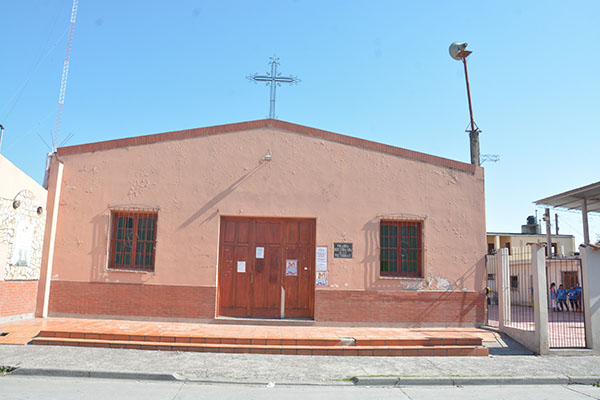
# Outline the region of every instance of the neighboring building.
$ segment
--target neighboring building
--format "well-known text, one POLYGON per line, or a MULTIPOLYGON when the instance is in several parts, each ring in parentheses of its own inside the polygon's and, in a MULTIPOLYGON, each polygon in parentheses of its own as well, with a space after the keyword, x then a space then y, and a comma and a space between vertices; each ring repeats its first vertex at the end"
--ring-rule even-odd
MULTIPOLYGON (((547 243, 547 238, 545 234, 537 233, 530 233, 526 231, 521 233, 509 233, 487 232, 487 238, 488 254, 492 254, 499 249, 504 248, 508 248, 511 255, 516 249, 523 249, 527 248, 527 243, 547 243)), ((575 252, 575 239, 573 235, 558 235, 552 234, 551 239, 552 255, 557 256, 572 256, 575 252)), ((537 232, 540 232, 538 224, 537 232)))
POLYGON ((59 148, 50 165, 48 227, 45 242, 43 276, 51 277, 47 302, 48 283, 40 281, 37 315, 65 315, 194 320, 211 320, 221 316, 313 319, 318 322, 389 323, 411 325, 477 325, 485 322, 485 226, 483 169, 477 166, 282 121, 268 119, 59 148))
MULTIPOLYGON (((487 232, 488 254, 487 258, 488 286, 491 290, 490 298, 492 303, 496 303, 497 293, 497 271, 496 252, 500 249, 507 248, 509 253, 509 267, 511 295, 511 301, 513 305, 532 305, 531 297, 533 284, 533 275, 531 269, 531 247, 527 243, 547 243, 547 236, 541 233, 540 225, 536 224, 534 217, 528 217, 528 224, 522 226, 522 233, 507 233, 487 232)), ((551 257, 546 260, 546 273, 549 287, 551 282, 569 287, 581 282, 580 261, 575 250, 575 239, 573 235, 551 235, 551 246, 552 250, 551 257)))
POLYGON ((46 216, 46 201, 47 191, 0 154, 0 321, 33 316, 36 300, 36 296, 41 263, 42 249, 46 216))

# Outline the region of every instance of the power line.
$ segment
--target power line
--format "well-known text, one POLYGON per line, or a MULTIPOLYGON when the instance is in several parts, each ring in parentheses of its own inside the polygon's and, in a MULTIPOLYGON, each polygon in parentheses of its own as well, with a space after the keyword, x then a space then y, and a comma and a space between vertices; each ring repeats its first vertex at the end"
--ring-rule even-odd
POLYGON ((2 111, 8 108, 8 110, 3 117, 3 121, 5 121, 19 102, 34 74, 45 60, 54 50, 60 42, 68 30, 66 28, 50 49, 44 54, 45 49, 46 49, 59 18, 61 12, 57 12, 56 16, 44 43, 41 49, 33 68, 28 75, 24 82, 10 98, 8 102, 2 107, 2 111))

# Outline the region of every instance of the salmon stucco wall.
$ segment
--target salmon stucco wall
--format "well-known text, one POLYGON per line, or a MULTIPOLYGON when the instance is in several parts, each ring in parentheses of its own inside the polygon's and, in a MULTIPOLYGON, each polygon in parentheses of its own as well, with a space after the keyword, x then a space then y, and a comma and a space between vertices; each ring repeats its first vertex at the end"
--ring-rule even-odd
POLYGON ((483 169, 478 167, 470 170, 443 166, 290 131, 266 127, 254 129, 87 152, 58 152, 64 165, 52 276, 53 282, 93 282, 215 288, 217 284, 219 215, 272 216, 317 218, 317 246, 328 246, 328 286, 316 291, 425 291, 482 293, 484 285, 486 243, 483 169), (116 207, 158 207, 158 226, 155 269, 152 273, 116 271, 107 268, 110 209, 116 207), (379 276, 379 219, 398 217, 422 218, 424 222, 424 271, 422 278, 391 278, 379 276), (353 259, 333 258, 333 242, 353 242, 353 259))

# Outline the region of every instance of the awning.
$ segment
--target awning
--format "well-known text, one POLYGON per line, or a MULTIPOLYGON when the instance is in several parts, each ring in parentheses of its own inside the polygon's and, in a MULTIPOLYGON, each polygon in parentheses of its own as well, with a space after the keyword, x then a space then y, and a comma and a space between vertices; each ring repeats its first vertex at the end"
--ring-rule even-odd
POLYGON ((600 213, 600 181, 592 184, 579 188, 568 191, 533 202, 537 205, 574 210, 578 210, 582 212, 584 240, 585 243, 590 243, 589 235, 588 212, 600 213))
POLYGON ((596 212, 600 213, 600 181, 586 186, 568 191, 533 202, 537 205, 583 211, 583 200, 586 200, 587 206, 587 212, 596 212))

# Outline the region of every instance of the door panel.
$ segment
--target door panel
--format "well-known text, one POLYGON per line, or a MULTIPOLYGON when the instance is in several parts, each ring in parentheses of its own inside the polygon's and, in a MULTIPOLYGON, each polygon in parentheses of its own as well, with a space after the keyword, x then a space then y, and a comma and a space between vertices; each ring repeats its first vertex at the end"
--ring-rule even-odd
MULTIPOLYGON (((286 275, 284 278, 285 298, 285 302, 286 316, 289 309, 296 309, 298 306, 298 288, 299 276, 290 276, 286 275)), ((298 250, 297 246, 290 245, 286 245, 284 263, 289 259, 293 259, 298 260, 298 273, 300 275, 301 263, 298 256, 298 250)))
POLYGON ((314 220, 300 220, 298 221, 291 221, 286 223, 286 251, 290 258, 298 260, 298 276, 285 276, 285 288, 286 292, 285 307, 285 313, 286 317, 299 318, 311 318, 313 313, 315 271, 315 224, 314 220))
POLYGON ((225 307, 231 307, 233 304, 233 287, 234 283, 233 270, 233 263, 235 247, 231 245, 223 245, 220 258, 221 262, 219 285, 221 304, 225 307))
POLYGON ((249 245, 238 245, 236 249, 235 276, 234 307, 244 309, 248 307, 248 298, 250 290, 250 285, 248 277, 249 261, 248 252, 249 254, 249 245), (246 272, 237 272, 237 262, 240 261, 246 262, 246 272))
POLYGON ((247 316, 249 308, 247 300, 250 289, 249 278, 247 273, 241 273, 237 272, 237 261, 246 261, 246 269, 248 269, 249 256, 248 258, 250 242, 248 237, 249 227, 249 221, 227 220, 222 222, 221 237, 221 246, 219 268, 219 311, 221 315, 240 316, 247 316))
POLYGON ((255 230, 254 248, 255 267, 253 273, 253 282, 251 300, 251 316, 276 318, 280 317, 280 300, 281 302, 279 279, 280 279, 278 262, 281 256, 280 252, 281 232, 280 223, 271 221, 254 221, 255 230), (256 247, 264 247, 264 259, 255 259, 256 247))

